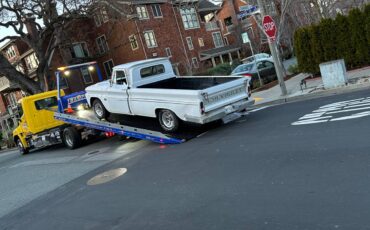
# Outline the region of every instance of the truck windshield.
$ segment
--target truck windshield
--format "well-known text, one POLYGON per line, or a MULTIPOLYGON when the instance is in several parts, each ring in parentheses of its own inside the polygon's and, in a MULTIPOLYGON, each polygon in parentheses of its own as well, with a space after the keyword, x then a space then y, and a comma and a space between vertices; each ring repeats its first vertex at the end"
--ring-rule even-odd
POLYGON ((58 106, 57 105, 57 99, 54 95, 54 97, 45 98, 40 100, 35 101, 35 106, 37 110, 41 110, 50 108, 58 106))

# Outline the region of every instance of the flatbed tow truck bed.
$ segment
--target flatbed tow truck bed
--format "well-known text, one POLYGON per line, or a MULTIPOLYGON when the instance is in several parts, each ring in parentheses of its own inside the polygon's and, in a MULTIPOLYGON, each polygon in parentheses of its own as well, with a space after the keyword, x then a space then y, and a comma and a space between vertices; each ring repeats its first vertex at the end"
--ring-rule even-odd
POLYGON ((69 124, 81 126, 90 128, 106 132, 111 132, 116 134, 155 142, 165 144, 179 144, 198 136, 210 129, 217 127, 220 123, 216 122, 203 126, 187 125, 175 133, 164 133, 157 123, 155 119, 143 117, 137 117, 112 114, 108 119, 110 121, 99 120, 91 109, 85 110, 75 111, 72 113, 66 113, 54 112, 54 118, 69 124))

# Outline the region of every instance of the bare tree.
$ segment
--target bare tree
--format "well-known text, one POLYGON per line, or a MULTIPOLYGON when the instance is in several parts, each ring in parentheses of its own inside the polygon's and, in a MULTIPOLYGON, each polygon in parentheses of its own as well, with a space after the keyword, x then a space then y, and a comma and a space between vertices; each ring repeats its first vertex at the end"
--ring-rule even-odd
POLYGON ((62 46, 69 42, 67 38, 66 32, 70 30, 74 22, 92 17, 100 9, 102 5, 109 8, 117 18, 128 15, 127 11, 116 1, 84 0, 1 0, 0 9, 0 27, 11 28, 16 35, 12 36, 8 35, 0 35, 0 42, 11 39, 20 39, 24 42, 34 51, 39 62, 36 72, 37 76, 37 82, 30 79, 26 72, 24 73, 17 71, 15 67, 10 64, 4 54, 0 54, 0 76, 5 76, 11 83, 15 83, 25 92, 32 94, 46 90, 46 77, 49 73, 49 65, 48 61, 54 49, 62 46))

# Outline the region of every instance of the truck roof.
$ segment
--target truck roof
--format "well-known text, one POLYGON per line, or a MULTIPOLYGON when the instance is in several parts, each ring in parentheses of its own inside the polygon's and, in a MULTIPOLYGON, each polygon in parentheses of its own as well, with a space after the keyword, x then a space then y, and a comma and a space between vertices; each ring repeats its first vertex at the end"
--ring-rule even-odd
POLYGON ((164 58, 155 58, 143 60, 131 62, 123 64, 118 65, 113 67, 113 69, 117 69, 116 68, 120 69, 122 68, 127 69, 138 66, 139 65, 151 63, 155 63, 155 62, 167 60, 168 62, 168 58, 162 57, 164 58))

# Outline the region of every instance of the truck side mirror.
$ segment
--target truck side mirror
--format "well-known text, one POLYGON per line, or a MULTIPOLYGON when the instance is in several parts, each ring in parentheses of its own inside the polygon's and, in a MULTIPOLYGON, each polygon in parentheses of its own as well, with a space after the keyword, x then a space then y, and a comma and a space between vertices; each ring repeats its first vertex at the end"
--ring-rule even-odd
POLYGON ((111 88, 113 84, 113 83, 112 79, 109 79, 109 84, 111 88))

